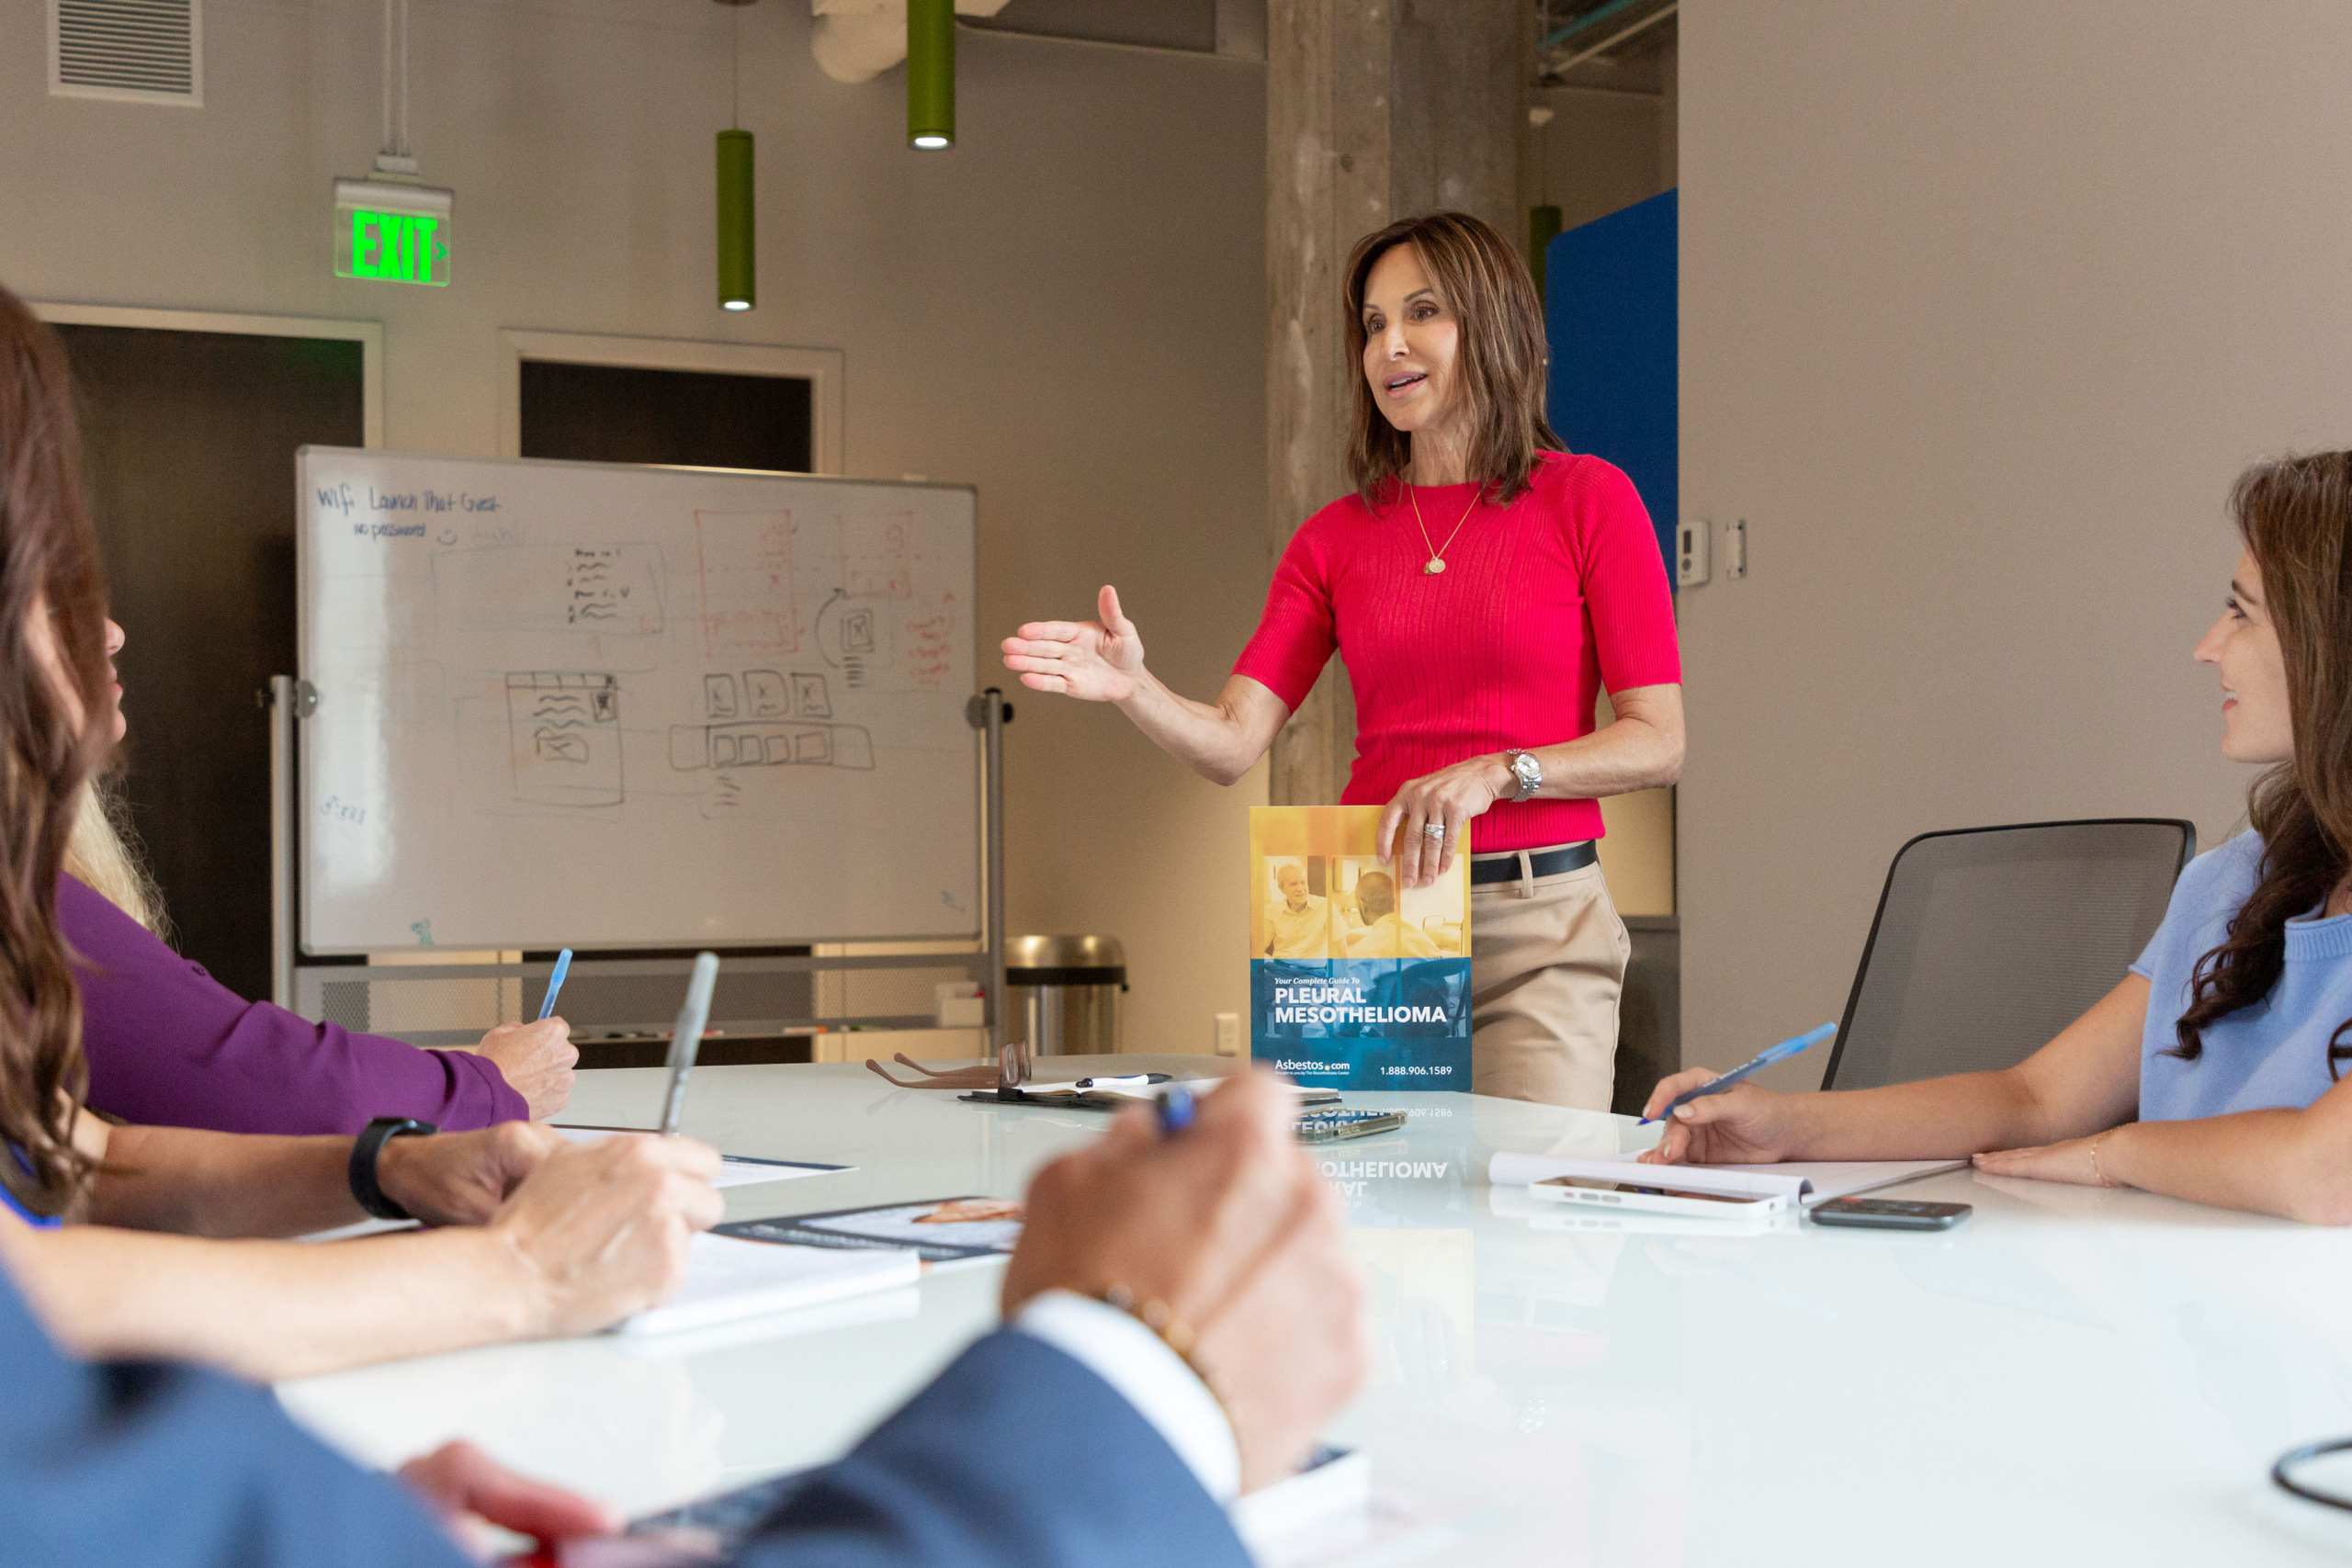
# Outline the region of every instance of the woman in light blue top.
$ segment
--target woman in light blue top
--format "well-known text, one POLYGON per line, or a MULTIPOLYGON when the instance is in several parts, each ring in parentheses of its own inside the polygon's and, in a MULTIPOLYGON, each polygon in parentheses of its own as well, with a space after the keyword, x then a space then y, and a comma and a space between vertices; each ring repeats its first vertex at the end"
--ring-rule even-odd
MULTIPOLYGON (((2352 1089, 2339 1080, 2352 1055, 2352 451, 2279 459, 2250 469, 2233 491, 2232 510, 2245 546, 2222 615, 2194 649, 2220 676, 2225 757, 2269 766, 2251 792, 2250 830, 2194 861, 2177 882, 2163 925, 2120 984, 2042 1049, 2014 1068, 1858 1091, 1781 1095, 1747 1084, 1678 1109, 1651 1160, 1707 1163, 1971 1156, 1987 1173, 2104 1186, 2127 1185, 2207 1203, 2326 1224, 2352 1224, 2352 1089)), ((1647 1114, 1714 1075, 1696 1068, 1658 1084, 1647 1114)))

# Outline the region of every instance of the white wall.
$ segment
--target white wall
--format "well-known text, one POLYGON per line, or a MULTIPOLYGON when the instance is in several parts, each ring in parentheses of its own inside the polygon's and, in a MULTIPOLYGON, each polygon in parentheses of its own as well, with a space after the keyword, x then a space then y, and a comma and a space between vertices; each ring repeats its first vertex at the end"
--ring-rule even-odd
MULTIPOLYGON (((1264 585, 1263 65, 966 33, 959 42, 959 147, 941 156, 906 151, 902 73, 854 88, 824 79, 808 57, 807 6, 779 0, 741 12, 743 123, 758 135, 760 309, 744 318, 715 307, 712 134, 729 122, 730 10, 689 0, 541 0, 529 6, 414 0, 413 141, 427 178, 457 188, 455 284, 444 292, 332 278, 328 255, 330 177, 367 173, 378 143, 378 7, 362 0, 207 0, 205 109, 136 107, 47 96, 41 5, 0 6, 0 281, 28 297, 84 302, 380 320, 386 330, 386 441, 396 448, 494 452, 501 327, 808 345, 846 351, 846 471, 976 482, 981 496, 980 623, 993 637, 1029 616, 1087 612, 1099 581, 1119 581, 1161 674, 1182 690, 1212 692, 1254 625, 1264 585)), ((1113 712, 1023 699, 1008 743, 1010 922, 1015 931, 1109 931, 1131 956, 1130 1046, 1206 1050, 1212 1011, 1242 1010, 1246 807, 1264 800, 1261 779, 1221 792, 1169 764, 1113 712)))
MULTIPOLYGON (((2351 6, 2252 0, 2219 11, 2183 0, 1686 1, 1680 18, 1682 502, 1686 516, 1749 522, 1752 575, 1681 594, 1692 746, 1680 795, 1685 1061, 1720 1066, 1841 1010, 1887 863, 1905 839, 1925 829, 2086 815, 2191 817, 2209 848, 2240 823, 2246 772, 2219 758, 2216 684, 2188 649, 2217 612, 2237 547, 2221 512, 2232 478, 2263 454, 2352 441, 2352 256, 2351 6)), ((1790 1080, 1817 1080, 1816 1061, 1782 1070, 1790 1080)))

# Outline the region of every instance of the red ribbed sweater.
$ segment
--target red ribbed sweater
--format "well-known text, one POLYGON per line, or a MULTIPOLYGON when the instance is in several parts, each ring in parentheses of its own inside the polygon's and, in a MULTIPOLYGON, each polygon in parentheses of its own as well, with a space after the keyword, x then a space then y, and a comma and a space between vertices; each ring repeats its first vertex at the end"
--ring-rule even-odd
MULTIPOLYGON (((1593 456, 1542 453, 1532 487, 1507 509, 1481 502, 1446 546, 1475 490, 1469 485, 1415 488, 1428 544, 1403 491, 1374 513, 1352 493, 1321 509, 1295 533, 1276 570, 1261 625, 1234 670, 1264 684, 1295 711, 1333 651, 1341 653, 1356 697, 1358 750, 1343 803, 1385 805, 1406 782, 1477 754, 1563 742, 1592 732, 1597 693, 1680 682, 1679 646, 1664 568, 1645 509, 1624 473, 1593 456), (1422 570, 1432 546, 1442 547, 1446 570, 1434 576, 1422 570)), ((1601 837, 1603 818, 1594 800, 1547 800, 1498 804, 1472 825, 1476 853, 1533 848, 1601 837)))

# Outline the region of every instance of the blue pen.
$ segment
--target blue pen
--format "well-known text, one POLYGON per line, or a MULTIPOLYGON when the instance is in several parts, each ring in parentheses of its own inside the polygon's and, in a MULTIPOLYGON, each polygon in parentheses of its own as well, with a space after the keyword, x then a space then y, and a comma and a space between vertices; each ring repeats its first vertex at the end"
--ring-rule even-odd
POLYGON ((1724 1092, 1763 1068, 1793 1056, 1833 1037, 1838 1032, 1838 1023, 1830 1022, 1768 1048, 1747 1062, 1702 1086, 1682 1093, 1663 1109, 1657 1118, 1641 1117, 1637 1126, 1669 1118, 1677 1109, 1698 1099, 1724 1092))
POLYGON ((1195 1102, 1192 1092, 1180 1084, 1172 1084, 1162 1090, 1157 1100, 1159 1124, 1163 1134, 1172 1136, 1184 1131, 1193 1121, 1195 1111, 1195 1102))
POLYGON ((560 989, 565 980, 572 955, 572 951, 568 947, 560 951, 552 969, 548 988, 537 1019, 543 1021, 551 1016, 560 989))

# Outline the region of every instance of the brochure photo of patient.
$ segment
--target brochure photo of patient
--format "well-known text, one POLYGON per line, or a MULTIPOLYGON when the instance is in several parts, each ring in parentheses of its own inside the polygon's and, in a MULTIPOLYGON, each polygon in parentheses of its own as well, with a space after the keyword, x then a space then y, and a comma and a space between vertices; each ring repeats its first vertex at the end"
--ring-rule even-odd
POLYGON ((1333 936, 1331 900, 1328 893, 1330 857, 1319 855, 1283 855, 1265 860, 1266 886, 1262 890, 1264 941, 1257 957, 1273 959, 1318 959, 1331 955, 1333 936))
POLYGON ((1372 856, 1331 858, 1330 866, 1331 904, 1335 911, 1329 956, 1339 958, 1429 958, 1461 955, 1464 951, 1464 901, 1466 885, 1466 862, 1461 858, 1431 886, 1401 889, 1394 871, 1372 856))

